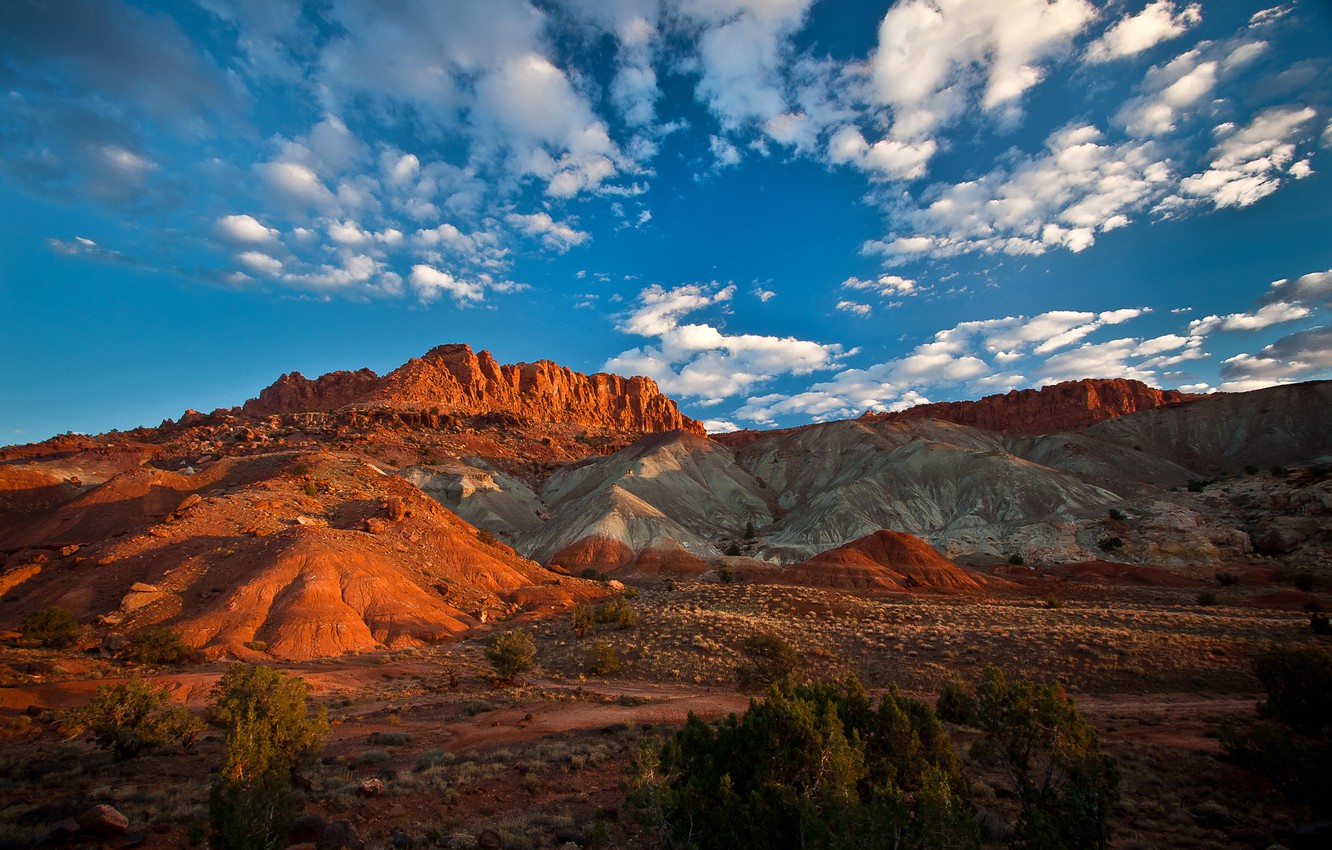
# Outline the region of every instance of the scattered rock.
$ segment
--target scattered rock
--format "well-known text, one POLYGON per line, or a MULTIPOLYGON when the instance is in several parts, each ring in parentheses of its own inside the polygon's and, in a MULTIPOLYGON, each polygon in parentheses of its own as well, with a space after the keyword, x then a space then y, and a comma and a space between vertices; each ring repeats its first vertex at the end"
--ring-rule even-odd
POLYGON ((186 497, 184 501, 177 507, 177 513, 183 512, 197 505, 202 501, 202 497, 196 493, 193 493, 186 497))
POLYGON ((481 850, 497 850, 503 846, 502 836, 496 831, 488 828, 478 833, 477 838, 477 847, 481 850))
POLYGON ((83 831, 93 835, 104 837, 118 837, 124 835, 128 830, 129 822, 126 816, 111 806, 103 804, 99 804, 89 809, 79 816, 78 822, 83 831))
POLYGON ((60 550, 61 557, 68 557, 78 552, 81 547, 77 544, 71 544, 62 547, 60 550))
POLYGON ((312 813, 306 813, 297 817, 288 833, 287 840, 293 844, 317 843, 323 835, 329 824, 319 815, 312 813))
POLYGON ((359 784, 357 790, 357 794, 362 797, 373 798, 381 797, 385 794, 385 789, 383 781, 377 777, 362 780, 359 784))
POLYGON ((347 819, 330 822, 325 828, 317 843, 317 850, 364 850, 364 842, 360 839, 352 825, 347 819))
POLYGON ((388 519, 392 522, 400 522, 405 518, 407 511, 404 500, 400 496, 393 495, 385 498, 382 503, 382 507, 386 512, 388 519))
POLYGON ((55 823, 48 834, 48 838, 55 843, 64 843, 73 839, 80 831, 80 824, 75 819, 64 819, 55 823))
POLYGON ((149 593, 156 593, 160 591, 156 586, 141 582, 136 582, 130 586, 130 592, 149 593))

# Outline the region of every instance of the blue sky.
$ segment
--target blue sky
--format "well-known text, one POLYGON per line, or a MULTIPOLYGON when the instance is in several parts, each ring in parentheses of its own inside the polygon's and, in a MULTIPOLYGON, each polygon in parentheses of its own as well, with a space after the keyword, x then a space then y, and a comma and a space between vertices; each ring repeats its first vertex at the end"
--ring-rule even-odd
POLYGON ((1194 391, 1233 390, 1332 376, 1332 51, 1332 7, 1323 2, 992 0, 453 0, 449 2, 222 0, 133 5, 112 0, 10 1, 0 6, 0 443, 128 427, 242 402, 287 370, 390 369, 442 342, 466 342, 509 363, 547 358, 580 370, 646 374, 713 428, 785 426, 1082 377, 1129 377, 1194 391))

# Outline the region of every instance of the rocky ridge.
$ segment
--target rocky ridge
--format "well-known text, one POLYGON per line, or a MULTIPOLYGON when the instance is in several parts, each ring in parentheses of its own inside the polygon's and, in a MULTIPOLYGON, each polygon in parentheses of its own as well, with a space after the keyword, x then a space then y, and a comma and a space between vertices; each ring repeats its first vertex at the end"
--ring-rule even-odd
POLYGON ((639 376, 627 378, 606 373, 582 374, 547 360, 501 366, 488 351, 475 352, 466 344, 445 344, 379 378, 370 370, 332 372, 311 381, 298 373, 288 373, 241 407, 244 413, 254 416, 307 412, 327 412, 348 408, 383 408, 430 411, 436 414, 488 415, 507 414, 522 422, 569 423, 646 432, 680 430, 703 435, 703 424, 683 415, 674 401, 662 394, 654 380, 639 376))
POLYGON ((1038 390, 1026 389, 984 397, 975 401, 943 402, 920 405, 903 411, 890 413, 866 413, 860 419, 867 421, 894 421, 924 419, 940 419, 958 424, 1007 434, 1030 435, 1077 429, 1098 422, 1142 411, 1182 404, 1201 397, 1176 390, 1156 389, 1136 380, 1118 379, 1084 379, 1045 386, 1038 390))

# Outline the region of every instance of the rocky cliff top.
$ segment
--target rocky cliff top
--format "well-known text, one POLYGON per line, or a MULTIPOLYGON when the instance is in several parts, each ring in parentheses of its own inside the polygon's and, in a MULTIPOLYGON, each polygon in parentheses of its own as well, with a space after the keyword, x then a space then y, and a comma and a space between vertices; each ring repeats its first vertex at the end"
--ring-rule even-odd
POLYGON ((1135 380, 1119 379, 1084 379, 1046 386, 1039 390, 1025 389, 985 397, 975 401, 944 402, 921 405, 896 413, 866 413, 861 418, 866 421, 887 421, 933 418, 1001 433, 1031 435, 1078 429, 1101 421, 1141 411, 1188 402, 1200 397, 1175 390, 1160 390, 1135 380))
POLYGON ((424 410, 461 414, 507 413, 525 422, 566 423, 648 432, 680 430, 703 435, 702 424, 681 414, 675 402, 663 394, 654 381, 645 377, 625 377, 604 373, 585 375, 547 360, 509 365, 500 365, 488 351, 475 352, 466 344, 448 344, 437 347, 382 377, 369 370, 332 372, 311 381, 298 373, 288 373, 243 406, 247 414, 258 415, 335 410, 350 407, 371 407, 424 410))

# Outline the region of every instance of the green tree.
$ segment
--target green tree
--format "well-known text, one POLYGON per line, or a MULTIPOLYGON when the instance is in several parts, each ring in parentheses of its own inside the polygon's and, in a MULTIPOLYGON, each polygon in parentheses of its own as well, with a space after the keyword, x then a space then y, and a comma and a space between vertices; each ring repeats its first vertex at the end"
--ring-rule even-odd
POLYGON ((685 726, 661 748, 647 741, 633 767, 628 801, 643 823, 656 829, 670 846, 705 849, 738 847, 867 848, 966 848, 978 846, 978 834, 960 761, 930 708, 891 691, 875 706, 854 679, 843 689, 820 683, 796 684, 789 680, 772 687, 763 701, 753 700, 741 719, 732 714, 715 729, 691 714, 685 726))
POLYGON ((1222 742, 1232 760, 1244 767, 1267 778, 1295 804, 1306 806, 1314 818, 1325 818, 1332 814, 1332 716, 1327 708, 1332 702, 1332 654, 1319 646, 1274 647, 1256 655, 1252 662, 1254 671, 1267 691, 1268 699, 1258 707, 1261 720, 1242 729, 1223 729, 1222 742))
POLYGON ((534 669, 535 645, 529 636, 522 632, 513 631, 494 634, 489 640, 485 653, 486 657, 496 674, 502 681, 515 682, 521 675, 534 669))
POLYGON ((736 667, 736 673, 740 689, 748 691, 763 690, 775 683, 785 679, 799 669, 800 661, 798 653, 785 639, 774 633, 763 632, 749 637, 743 642, 742 649, 748 661, 736 667))
POLYGON ((39 642, 43 647, 54 648, 65 648, 71 646, 79 637, 82 627, 69 611, 60 607, 52 606, 26 615, 20 621, 20 631, 24 637, 39 642))
POLYGON ((598 607, 595 613, 595 619, 597 623, 614 623, 618 629, 623 630, 633 627, 636 617, 636 613, 632 604, 622 597, 618 597, 598 607))
POLYGON ((255 850, 282 846, 296 811, 291 789, 293 774, 300 767, 311 765, 317 758, 329 725, 324 708, 311 718, 307 708, 308 686, 302 678, 290 677, 268 667, 233 664, 210 693, 210 710, 213 721, 225 729, 225 756, 210 793, 211 847, 215 850, 255 850))
POLYGON ((973 755, 998 763, 1023 806, 1018 830, 1028 850, 1082 850, 1107 847, 1110 835, 1109 812, 1119 795, 1119 775, 1116 762, 1101 752, 1101 741, 1059 684, 1019 679, 1010 684, 996 667, 987 667, 975 692, 976 724, 986 735, 973 746, 973 755))
POLYGON ((132 758, 149 749, 178 743, 190 750, 202 733, 205 725, 182 706, 171 704, 167 687, 155 689, 141 679, 133 678, 126 683, 99 686, 85 706, 67 713, 64 719, 66 730, 72 736, 91 733, 97 746, 112 751, 116 759, 132 758))

